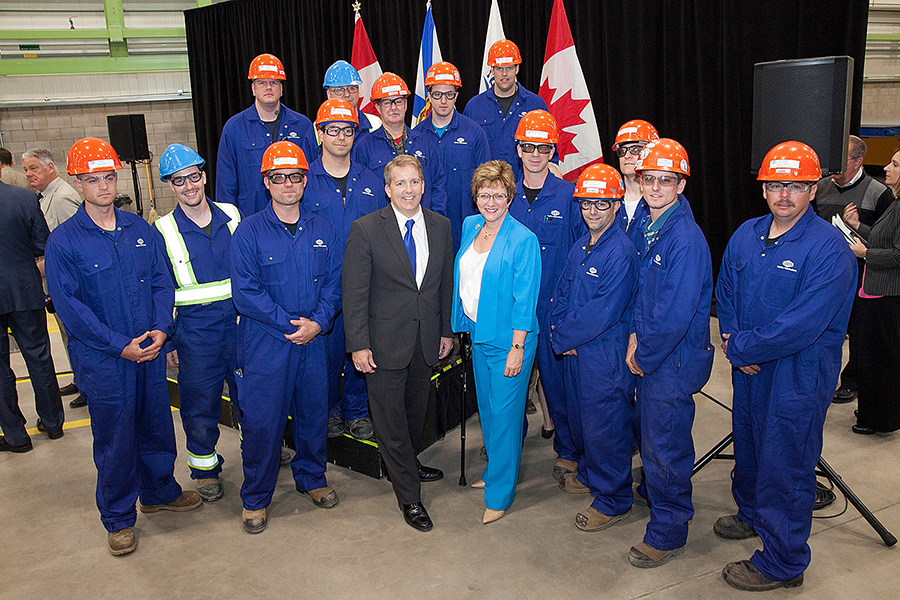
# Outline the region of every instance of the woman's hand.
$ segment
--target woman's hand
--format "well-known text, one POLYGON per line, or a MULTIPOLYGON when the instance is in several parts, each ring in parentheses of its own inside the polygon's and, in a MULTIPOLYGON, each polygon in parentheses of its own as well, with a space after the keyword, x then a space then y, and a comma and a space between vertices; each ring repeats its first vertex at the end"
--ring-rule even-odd
POLYGON ((854 243, 850 245, 850 248, 856 256, 857 258, 864 259, 866 258, 867 246, 858 238, 854 237, 854 243))
POLYGON ((507 377, 515 377, 521 373, 524 356, 524 348, 511 348, 507 356, 506 364, 504 374, 507 377))
POLYGON ((858 230, 860 223, 857 206, 853 203, 849 203, 845 208, 843 212, 843 219, 849 226, 855 230, 858 230))

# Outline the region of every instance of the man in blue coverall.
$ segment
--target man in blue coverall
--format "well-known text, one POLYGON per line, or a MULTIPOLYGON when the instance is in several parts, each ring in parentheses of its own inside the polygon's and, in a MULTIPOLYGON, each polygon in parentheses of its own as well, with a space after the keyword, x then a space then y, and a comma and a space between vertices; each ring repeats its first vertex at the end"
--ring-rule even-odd
POLYGON ((176 316, 173 336, 166 349, 167 366, 179 368, 178 379, 181 418, 187 441, 187 461, 201 497, 206 502, 219 500, 224 492, 219 478, 224 460, 216 451, 223 382, 227 382, 231 401, 237 406, 237 392, 234 379, 235 359, 236 314, 231 298, 230 265, 230 238, 240 222, 240 211, 232 204, 211 202, 205 195, 206 173, 201 170, 206 161, 193 149, 181 144, 170 144, 160 158, 160 177, 175 194, 178 203, 173 211, 154 223, 161 236, 159 246, 175 287, 176 316))
POLYGON ((548 110, 544 100, 517 83, 517 77, 522 59, 519 49, 515 43, 509 40, 501 40, 494 43, 489 50, 488 64, 491 68, 494 83, 492 87, 469 100, 463 114, 470 118, 484 129, 490 145, 490 154, 492 159, 505 161, 512 166, 517 178, 522 175, 522 166, 518 160, 515 134, 520 120, 527 113, 534 110, 548 110))
POLYGON ((317 157, 318 151, 311 121, 307 117, 284 106, 281 102, 283 83, 286 79, 285 70, 280 60, 271 54, 261 54, 251 62, 248 77, 251 81, 251 91, 255 99, 254 104, 229 119, 223 128, 218 146, 215 177, 216 181, 216 201, 236 204, 243 215, 248 216, 267 208, 269 197, 259 175, 263 153, 275 141, 288 140, 300 146, 306 156, 317 157))
POLYGON ((415 131, 427 134, 435 144, 446 178, 446 194, 447 198, 446 215, 451 221, 454 254, 459 250, 462 225, 465 218, 477 212, 472 196, 471 183, 475 168, 490 159, 490 148, 484 130, 468 117, 459 113, 455 108, 461 81, 458 69, 449 62, 439 62, 431 66, 426 74, 425 85, 430 96, 431 110, 430 116, 416 126, 415 131))
POLYGON ((584 531, 600 531, 627 517, 632 507, 631 472, 632 443, 631 426, 634 377, 624 364, 638 275, 637 253, 625 234, 614 222, 624 190, 622 178, 610 165, 598 164, 587 167, 578 178, 574 195, 589 231, 570 250, 565 270, 555 289, 553 307, 550 315, 552 347, 563 359, 567 415, 572 439, 580 456, 577 473, 579 481, 589 488, 594 498, 590 506, 576 515, 575 526, 584 531))
POLYGON ((77 141, 68 153, 67 170, 85 201, 75 215, 53 230, 46 248, 46 272, 50 294, 67 330, 72 367, 79 390, 88 401, 93 438, 93 454, 98 473, 96 499, 103 524, 108 532, 108 549, 113 556, 134 552, 137 544, 134 529, 138 496, 142 513, 154 513, 160 510, 185 511, 199 507, 202 500, 196 491, 183 491, 174 478, 175 438, 163 357, 158 356, 173 328, 173 288, 155 232, 141 217, 114 208, 120 162, 111 145, 94 137, 77 141))
MULTIPOLYGON (((351 150, 356 141, 358 113, 349 102, 342 99, 330 99, 323 103, 317 112, 316 123, 317 136, 321 143, 322 155, 311 163, 307 176, 304 207, 316 214, 325 218, 335 227, 341 248, 345 245, 353 220, 386 206, 387 201, 383 191, 383 179, 377 174, 351 159, 351 150)), ((339 314, 331 332, 326 337, 329 355, 329 368, 328 437, 337 437, 346 432, 358 439, 373 440, 374 434, 369 412, 364 375, 354 369, 352 361, 346 356, 343 319, 339 314)))
POLYGON ((691 478, 694 458, 694 449, 691 431, 694 415, 693 394, 699 391, 710 377, 714 351, 710 343, 709 319, 712 290, 711 260, 707 243, 682 193, 690 173, 687 152, 676 140, 663 138, 647 144, 634 167, 641 177, 642 193, 650 212, 639 254, 639 284, 626 360, 630 370, 638 376, 637 401, 641 425, 641 450, 647 499, 650 503, 650 518, 643 540, 629 550, 629 563, 640 568, 657 567, 683 552, 687 540, 688 524, 693 515, 691 478))
POLYGON ((728 243, 716 286, 717 309, 723 349, 732 365, 734 458, 732 489, 739 512, 719 518, 713 528, 718 537, 731 540, 759 536, 764 547, 749 559, 730 563, 722 570, 726 582, 741 590, 761 591, 801 585, 810 560, 809 537, 816 490, 815 467, 821 454, 824 421, 840 371, 843 343, 856 287, 856 259, 839 232, 810 208, 821 173, 817 154, 804 143, 789 140, 772 148, 764 159, 758 176, 771 214, 744 222, 728 243))
POLYGON ((323 83, 327 99, 341 99, 349 102, 356 112, 358 120, 358 125, 355 136, 354 142, 358 143, 362 138, 381 127, 382 123, 379 117, 360 111, 359 106, 360 97, 359 86, 363 83, 359 72, 350 64, 343 60, 337 60, 326 71, 323 83))
POLYGON ((421 206, 444 215, 446 211, 446 187, 445 172, 440 161, 437 149, 430 136, 416 129, 411 131, 404 122, 410 92, 403 79, 388 71, 374 81, 371 96, 381 117, 383 125, 380 129, 367 136, 354 146, 352 153, 353 160, 360 162, 364 167, 381 174, 394 157, 403 154, 414 155, 423 167, 425 185, 421 206))
POLYGON ((625 185, 625 194, 617 215, 617 223, 626 233, 637 249, 643 245, 643 231, 644 219, 649 215, 646 203, 642 197, 640 179, 634 168, 641 150, 651 141, 659 139, 657 131, 654 126, 645 120, 635 119, 626 122, 619 128, 612 148, 616 152, 619 159, 619 166, 625 185))
POLYGON ((268 209, 244 219, 232 239, 231 256, 233 301, 240 315, 237 344, 238 385, 244 479, 241 490, 243 529, 249 533, 260 533, 267 527, 267 509, 274 492, 285 425, 289 416, 292 438, 297 450, 291 465, 297 491, 310 497, 315 506, 328 509, 339 504, 336 492, 326 483, 327 399, 327 351, 323 333, 330 331, 341 308, 340 281, 342 248, 334 227, 325 218, 315 215, 300 205, 306 182, 307 161, 300 148, 287 140, 274 143, 264 154, 261 169, 272 198, 268 209))
MULTIPOLYGON (((518 159, 524 167, 524 173, 516 180, 517 191, 508 212, 537 235, 540 244, 542 266, 537 315, 542 331, 550 331, 549 317, 552 307, 554 288, 565 267, 568 252, 585 230, 578 203, 573 201, 574 185, 550 173, 549 164, 559 139, 556 122, 547 111, 537 110, 529 113, 520 120, 516 134, 518 159)), ((555 355, 551 347, 550 336, 540 336, 537 343, 536 362, 547 405, 555 425, 554 449, 558 455, 551 474, 561 487, 566 485, 566 475, 571 475, 567 491, 582 493, 589 491, 573 478, 580 457, 571 438, 566 411, 561 358, 555 355)))

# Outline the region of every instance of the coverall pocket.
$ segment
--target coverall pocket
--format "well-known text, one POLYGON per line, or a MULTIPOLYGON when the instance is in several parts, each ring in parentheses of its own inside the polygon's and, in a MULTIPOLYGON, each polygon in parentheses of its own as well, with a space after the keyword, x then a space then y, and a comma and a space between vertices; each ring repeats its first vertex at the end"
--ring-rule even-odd
POLYGON ((286 265, 286 251, 282 249, 270 249, 272 250, 261 249, 259 256, 259 263, 260 280, 263 285, 281 285, 287 283, 288 275, 286 265))
POLYGON ((312 264, 313 274, 315 278, 323 278, 327 273, 329 249, 324 247, 314 247, 313 250, 312 264))
POLYGON ((796 296, 799 284, 799 273, 776 268, 768 272, 763 279, 761 294, 761 303, 768 308, 777 309, 782 309, 791 303, 796 296))
POLYGON ((241 153, 243 157, 243 162, 248 166, 256 168, 258 170, 262 162, 262 158, 266 148, 265 145, 247 141, 242 144, 242 149, 241 153))
POLYGON ((102 294, 110 292, 116 287, 117 279, 111 270, 113 263, 111 255, 102 255, 86 260, 80 264, 80 270, 85 277, 86 282, 91 291, 95 294, 102 294))

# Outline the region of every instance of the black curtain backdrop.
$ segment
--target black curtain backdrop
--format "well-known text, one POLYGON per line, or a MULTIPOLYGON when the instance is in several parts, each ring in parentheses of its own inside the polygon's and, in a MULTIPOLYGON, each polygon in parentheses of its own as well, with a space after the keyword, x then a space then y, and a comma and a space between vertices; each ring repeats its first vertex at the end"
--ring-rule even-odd
MULTIPOLYGON (((864 0, 788 0, 784 1, 708 0, 565 0, 565 5, 578 55, 590 92, 607 163, 619 166, 610 146, 620 125, 631 118, 645 118, 655 125, 662 136, 679 140, 689 152, 692 173, 685 192, 710 245, 716 271, 730 234, 745 220, 767 212, 760 189, 750 171, 753 66, 754 62, 847 54, 855 59, 851 131, 859 130, 868 2, 864 0)), ((312 118, 325 97, 321 84, 326 69, 336 59, 350 60, 355 18, 351 0, 236 0, 184 12, 198 149, 207 160, 208 190, 214 190, 216 152, 221 128, 229 117, 253 103, 246 72, 253 57, 265 51, 282 59, 288 76, 282 102, 312 118)), ((425 11, 425 0, 362 0, 362 17, 382 70, 396 72, 413 88, 425 11)), ((459 67, 463 81, 458 108, 477 92, 491 0, 431 0, 443 58, 459 67)), ((524 61, 519 74, 519 82, 534 93, 538 90, 553 0, 498 0, 505 34, 519 45, 524 61)))

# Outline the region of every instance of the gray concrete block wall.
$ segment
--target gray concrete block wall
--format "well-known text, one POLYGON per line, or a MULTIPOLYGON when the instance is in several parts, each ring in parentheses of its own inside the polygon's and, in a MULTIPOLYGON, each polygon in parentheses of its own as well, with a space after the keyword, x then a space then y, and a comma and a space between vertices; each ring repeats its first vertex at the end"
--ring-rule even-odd
MULTIPOLYGON (((23 108, 0 108, 0 129, 3 145, 13 154, 15 168, 21 172, 21 155, 26 149, 45 146, 53 152, 62 178, 72 181, 65 171, 66 154, 73 143, 79 139, 90 136, 108 139, 107 116, 122 114, 144 114, 149 148, 152 154, 150 189, 160 216, 170 212, 176 204, 174 193, 159 180, 158 159, 168 144, 175 142, 196 146, 192 106, 190 100, 57 106, 38 106, 23 108)), ((130 164, 119 172, 119 192, 134 197, 130 164)), ((148 182, 144 165, 137 164, 145 217, 149 211, 148 182)))
POLYGON ((871 82, 863 84, 862 105, 862 123, 878 123, 888 125, 900 125, 900 82, 871 82))

